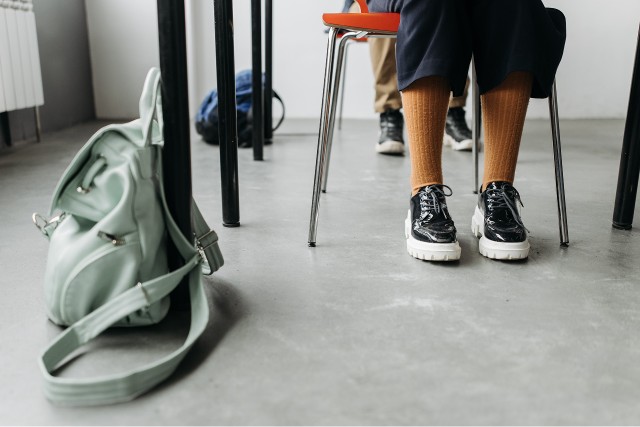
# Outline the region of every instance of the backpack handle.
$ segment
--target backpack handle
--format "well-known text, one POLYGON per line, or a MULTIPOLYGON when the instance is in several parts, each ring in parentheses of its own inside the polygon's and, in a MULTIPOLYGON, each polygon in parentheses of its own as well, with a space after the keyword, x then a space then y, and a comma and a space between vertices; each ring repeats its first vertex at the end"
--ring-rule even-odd
POLYGON ((142 123, 143 139, 145 146, 153 143, 154 127, 154 118, 157 119, 158 128, 160 136, 162 137, 163 127, 162 105, 161 96, 161 79, 160 70, 155 67, 148 72, 140 99, 139 104, 140 119, 142 123))

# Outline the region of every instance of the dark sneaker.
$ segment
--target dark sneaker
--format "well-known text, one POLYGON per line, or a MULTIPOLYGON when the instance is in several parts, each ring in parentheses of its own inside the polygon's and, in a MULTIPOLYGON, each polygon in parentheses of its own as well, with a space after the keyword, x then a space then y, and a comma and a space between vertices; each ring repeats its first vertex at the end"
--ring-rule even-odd
POLYGON ((479 252, 484 256, 492 259, 505 260, 514 260, 527 258, 530 246, 527 237, 527 230, 521 219, 517 203, 523 206, 518 191, 510 184, 506 182, 492 182, 486 187, 485 191, 480 193, 478 203, 472 219, 472 232, 479 238, 479 252))
POLYGON ((473 143, 472 138, 472 132, 469 128, 466 122, 464 108, 460 107, 450 108, 447 115, 445 133, 443 142, 444 146, 450 146, 453 150, 460 151, 471 151, 473 143))
POLYGON ((414 258, 430 261, 454 261, 460 259, 461 249, 456 238, 456 229, 453 221, 448 211, 445 198, 452 194, 450 187, 443 185, 433 185, 422 188, 410 201, 410 209, 405 224, 405 236, 407 240, 407 250, 414 258))
POLYGON ((402 113, 398 110, 388 110, 380 114, 380 135, 378 144, 376 146, 377 153, 392 155, 404 155, 404 139, 403 135, 404 127, 404 121, 402 113))

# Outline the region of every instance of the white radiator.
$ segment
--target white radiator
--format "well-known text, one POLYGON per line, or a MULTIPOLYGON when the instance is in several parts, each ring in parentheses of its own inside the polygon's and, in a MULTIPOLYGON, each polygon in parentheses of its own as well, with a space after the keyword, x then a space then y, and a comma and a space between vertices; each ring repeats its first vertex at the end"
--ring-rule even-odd
POLYGON ((42 80, 34 14, 32 0, 0 0, 0 112, 39 106, 44 104, 42 80))

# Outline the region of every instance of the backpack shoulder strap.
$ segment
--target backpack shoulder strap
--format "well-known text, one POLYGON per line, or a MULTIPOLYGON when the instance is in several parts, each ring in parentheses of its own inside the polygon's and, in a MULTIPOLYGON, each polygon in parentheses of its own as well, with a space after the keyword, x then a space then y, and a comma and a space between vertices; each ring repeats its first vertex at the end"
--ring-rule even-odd
POLYGON ((209 310, 203 287, 200 269, 196 268, 203 262, 202 253, 209 254, 209 265, 212 273, 222 266, 224 262, 218 246, 216 233, 208 227, 194 201, 193 203, 194 221, 198 226, 197 232, 205 232, 198 238, 200 253, 196 252, 192 244, 187 241, 169 214, 163 190, 161 198, 164 209, 168 232, 178 250, 186 260, 185 264, 180 268, 167 274, 135 286, 108 302, 68 328, 45 350, 40 359, 40 364, 45 383, 45 394, 49 400, 61 405, 83 406, 116 403, 130 400, 147 391, 167 378, 176 368, 206 327, 209 317, 209 310), (97 378, 83 379, 60 378, 53 375, 54 371, 63 364, 72 353, 107 329, 115 323, 135 311, 143 309, 169 295, 188 274, 191 311, 191 321, 189 333, 181 347, 163 358, 139 368, 122 373, 97 378))
POLYGON ((136 285, 108 302, 66 329, 47 349, 41 357, 40 364, 45 382, 45 395, 52 401, 59 404, 78 406, 115 403, 130 400, 150 389, 168 377, 175 369, 205 328, 209 317, 209 311, 198 266, 203 262, 201 257, 183 235, 169 213, 161 185, 161 197, 168 233, 178 250, 186 261, 182 267, 165 275, 136 285), (182 346, 165 357, 139 368, 118 374, 88 379, 74 379, 57 377, 52 374, 75 351, 118 321, 135 311, 143 309, 169 295, 188 274, 191 309, 191 322, 189 334, 182 346))
POLYGON ((204 330, 208 322, 208 307, 201 281, 199 269, 194 268, 200 264, 200 259, 197 254, 182 267, 166 275, 144 283, 140 283, 102 306, 68 328, 50 345, 40 358, 40 364, 45 383, 44 392, 48 399, 57 404, 72 406, 82 406, 117 403, 130 400, 147 391, 168 377, 175 369, 204 330), (160 300, 173 291, 185 275, 189 275, 189 283, 191 310, 191 324, 189 334, 180 348, 158 360, 139 368, 122 373, 94 378, 84 379, 61 378, 52 374, 72 353, 97 336, 109 327, 129 314, 160 300))
POLYGON ((279 119, 277 124, 273 127, 273 131, 277 130, 281 125, 283 122, 285 118, 285 112, 286 114, 285 106, 284 102, 278 93, 274 90, 273 93, 273 98, 274 98, 280 102, 282 109, 282 113, 280 119, 279 119))
POLYGON ((224 262, 218 243, 218 236, 216 232, 209 227, 204 218, 194 199, 192 198, 191 208, 192 210, 192 226, 195 236, 196 246, 203 259, 202 273, 209 276, 223 266, 224 262))

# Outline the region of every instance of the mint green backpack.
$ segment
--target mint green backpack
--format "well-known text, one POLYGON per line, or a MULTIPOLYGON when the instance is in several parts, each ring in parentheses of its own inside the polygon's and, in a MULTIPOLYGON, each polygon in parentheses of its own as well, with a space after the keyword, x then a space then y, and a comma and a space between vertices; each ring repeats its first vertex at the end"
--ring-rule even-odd
POLYGON ((140 101, 140 119, 124 124, 107 126, 97 132, 80 150, 64 173, 54 192, 49 219, 34 213, 33 221, 50 241, 45 278, 45 300, 48 317, 56 324, 69 327, 42 353, 40 363, 45 382, 45 394, 52 402, 68 405, 90 405, 112 403, 130 400, 150 389, 170 375, 205 328, 209 313, 202 282, 201 269, 211 274, 223 265, 223 259, 218 247, 216 233, 209 229, 196 205, 192 203, 193 225, 196 236, 192 242, 185 238, 169 214, 162 185, 162 111, 160 97, 160 71, 154 68, 148 74, 140 101), (89 379, 61 378, 53 374, 73 352, 112 326, 143 326, 159 323, 169 310, 169 295, 184 277, 188 277, 191 307, 191 327, 185 342, 178 350, 148 365, 121 374, 89 379), (166 252, 167 239, 171 240, 184 260, 184 266, 169 272, 166 252))

